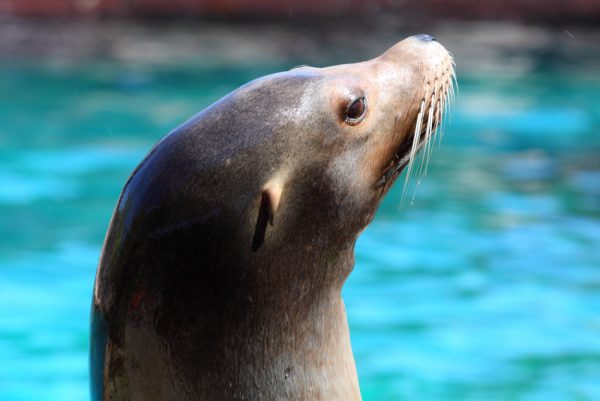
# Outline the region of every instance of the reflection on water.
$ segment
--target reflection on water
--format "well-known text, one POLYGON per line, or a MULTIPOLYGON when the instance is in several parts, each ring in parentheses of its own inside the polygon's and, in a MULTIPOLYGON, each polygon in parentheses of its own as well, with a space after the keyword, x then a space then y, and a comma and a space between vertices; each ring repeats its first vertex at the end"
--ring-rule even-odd
MULTIPOLYGON (((470 47, 459 47, 464 35, 445 29, 457 45, 460 94, 442 146, 434 152, 427 177, 409 191, 415 194, 412 204, 400 208, 401 184, 390 193, 375 220, 358 241, 356 267, 344 290, 364 400, 600 400, 600 138, 597 131, 600 126, 599 81, 597 74, 536 51, 513 55, 510 45, 479 62, 468 58, 470 47), (510 61, 504 71, 497 66, 503 55, 510 61)), ((92 285, 99 251, 112 209, 129 173, 157 139, 198 110, 249 79, 304 62, 294 56, 274 62, 242 64, 194 59, 174 63, 122 60, 108 57, 72 63, 4 62, 0 65, 0 91, 6 95, 0 107, 0 400, 88 400, 87 368, 88 316, 92 285)), ((536 49, 544 36, 539 31, 529 46, 536 49)), ((320 66, 337 60, 322 58, 320 66)))

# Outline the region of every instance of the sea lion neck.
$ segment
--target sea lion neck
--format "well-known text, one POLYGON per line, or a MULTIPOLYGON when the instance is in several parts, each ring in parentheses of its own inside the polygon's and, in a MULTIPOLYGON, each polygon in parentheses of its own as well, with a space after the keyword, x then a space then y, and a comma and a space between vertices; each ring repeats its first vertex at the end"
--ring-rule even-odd
MULTIPOLYGON (((250 230, 237 230, 233 224, 229 229, 223 222, 229 219, 223 210, 221 219, 190 227, 181 227, 176 231, 151 239, 144 246, 148 249, 143 266, 155 266, 157 275, 164 276, 164 280, 152 280, 148 285, 155 285, 157 296, 172 297, 175 302, 189 305, 209 311, 218 311, 220 306, 229 303, 242 314, 245 308, 257 303, 261 305, 260 311, 247 311, 252 313, 263 312, 267 318, 289 310, 311 308, 321 298, 339 298, 342 285, 354 266, 354 242, 339 238, 333 239, 328 231, 322 232, 315 230, 287 232, 273 227, 274 234, 257 252, 251 249, 247 240, 250 230), (165 264, 171 267, 178 275, 163 271, 165 264), (170 251, 176 246, 178 251, 175 255, 170 251), (208 258, 208 249, 212 252, 208 258)), ((215 312, 217 319, 220 314, 215 312)))
MULTIPOLYGON (((185 226, 153 236, 120 238, 122 249, 112 251, 126 256, 138 252, 135 259, 129 258, 129 262, 114 266, 122 275, 109 278, 119 283, 116 298, 131 300, 115 304, 109 312, 114 330, 109 330, 113 350, 133 349, 136 344, 152 344, 158 358, 173 361, 163 368, 161 375, 175 388, 184 391, 190 399, 244 399, 360 400, 357 378, 350 346, 346 315, 339 291, 353 264, 353 242, 326 242, 315 235, 313 243, 302 245, 306 238, 289 239, 276 249, 268 242, 256 254, 246 246, 236 246, 235 234, 228 230, 218 230, 209 217, 201 225, 185 226), (197 372, 211 372, 201 376, 197 372), (213 256, 207 259, 209 249, 213 256)), ((129 375, 129 391, 150 392, 145 389, 164 385, 153 383, 149 386, 143 375, 129 375)), ((125 377, 125 372, 113 367, 114 377, 125 377)), ((156 374, 153 367, 146 365, 140 371, 156 374)), ((118 214, 112 228, 117 228, 122 219, 118 214)), ((109 235, 108 244, 120 240, 109 235)), ((132 362, 125 358, 122 366, 128 366, 132 362)), ((134 233, 142 230, 133 226, 134 233)))

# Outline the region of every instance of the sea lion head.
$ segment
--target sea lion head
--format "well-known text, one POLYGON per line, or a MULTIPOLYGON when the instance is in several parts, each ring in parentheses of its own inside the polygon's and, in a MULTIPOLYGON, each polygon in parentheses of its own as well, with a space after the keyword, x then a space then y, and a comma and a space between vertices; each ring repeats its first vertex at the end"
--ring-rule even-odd
POLYGON ((370 222, 382 197, 406 165, 411 169, 417 150, 431 146, 431 137, 440 123, 447 102, 452 92, 454 74, 453 59, 443 46, 428 35, 417 35, 401 41, 376 58, 363 62, 320 68, 304 66, 254 80, 221 99, 177 128, 160 142, 132 175, 119 202, 117 217, 121 216, 127 231, 136 220, 145 224, 144 231, 158 238, 195 227, 210 236, 198 233, 185 241, 219 241, 230 243, 234 237, 235 249, 228 249, 246 261, 276 249, 281 253, 291 245, 301 252, 324 247, 350 249, 361 230, 370 222))
MULTIPOLYGON (((221 133, 226 136, 227 146, 212 151, 221 158, 215 161, 223 171, 232 171, 234 176, 251 175, 245 182, 252 182, 252 187, 244 189, 258 199, 247 223, 254 226, 261 201, 271 223, 275 220, 292 232, 302 231, 294 226, 306 227, 312 219, 313 233, 328 229, 338 237, 355 237, 371 220, 382 196, 387 192, 404 167, 408 166, 410 171, 417 151, 424 147, 430 150, 431 139, 440 122, 453 87, 454 69, 452 56, 430 35, 417 35, 401 41, 380 56, 368 61, 321 68, 303 66, 253 81, 220 102, 210 111, 219 114, 213 123, 220 126, 230 123, 233 127, 221 133), (233 149, 233 158, 225 148, 233 149), (256 150, 254 157, 247 155, 256 150)), ((253 245, 256 249, 261 245, 260 232, 253 245)))
POLYGON ((313 154, 322 185, 323 198, 333 203, 339 214, 340 229, 356 234, 370 222, 381 199, 404 168, 408 166, 407 181, 410 176, 416 154, 422 148, 426 148, 429 157, 431 139, 442 119, 447 101, 452 99, 455 78, 453 57, 430 35, 416 35, 400 42, 378 57, 368 61, 322 68, 303 67, 287 74, 305 76, 319 83, 310 90, 303 92, 298 117, 307 130, 316 136, 315 143, 319 148, 313 154))

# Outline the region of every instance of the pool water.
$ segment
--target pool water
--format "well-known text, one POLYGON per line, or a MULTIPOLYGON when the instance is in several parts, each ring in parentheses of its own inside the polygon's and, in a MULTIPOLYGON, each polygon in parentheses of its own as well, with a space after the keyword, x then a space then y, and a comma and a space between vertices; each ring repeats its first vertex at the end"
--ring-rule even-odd
MULTIPOLYGON (((541 52, 497 52, 488 64, 462 61, 460 54, 468 55, 468 47, 460 48, 460 29, 455 36, 460 91, 440 147, 435 149, 426 178, 413 180, 404 205, 400 204, 402 185, 396 185, 357 244, 355 269, 343 290, 364 400, 488 401, 529 400, 600 400, 600 78, 596 62, 541 52)), ((0 61, 0 353, 0 401, 88 400, 88 325, 92 286, 99 253, 112 211, 127 176, 158 139, 194 113, 250 79, 304 62, 296 55, 234 63, 225 60, 190 57, 181 62, 101 55, 64 62, 55 58, 4 60, 0 61)), ((378 54, 364 47, 361 54, 323 56, 316 65, 355 60, 378 54)))

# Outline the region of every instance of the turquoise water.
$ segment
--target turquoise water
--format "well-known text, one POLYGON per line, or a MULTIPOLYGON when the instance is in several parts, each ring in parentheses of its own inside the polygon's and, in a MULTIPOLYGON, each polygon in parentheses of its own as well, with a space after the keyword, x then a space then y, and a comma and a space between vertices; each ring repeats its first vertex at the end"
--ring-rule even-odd
MULTIPOLYGON (((490 401, 525 400, 600 400, 600 91, 597 69, 583 69, 544 54, 528 55, 529 68, 501 73, 470 67, 458 60, 460 93, 440 149, 436 149, 426 178, 410 189, 407 204, 400 208, 401 184, 390 193, 377 216, 358 242, 355 268, 344 291, 364 400, 490 401)), ((98 255, 114 204, 128 175, 154 143, 170 129, 216 99, 252 78, 303 63, 295 58, 239 64, 192 58, 184 63, 121 60, 107 56, 77 61, 29 60, 0 62, 0 343, 0 401, 88 400, 87 360, 89 304, 98 255)), ((322 60, 322 65, 338 60, 322 60)))

